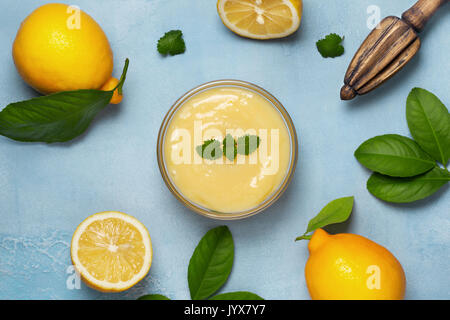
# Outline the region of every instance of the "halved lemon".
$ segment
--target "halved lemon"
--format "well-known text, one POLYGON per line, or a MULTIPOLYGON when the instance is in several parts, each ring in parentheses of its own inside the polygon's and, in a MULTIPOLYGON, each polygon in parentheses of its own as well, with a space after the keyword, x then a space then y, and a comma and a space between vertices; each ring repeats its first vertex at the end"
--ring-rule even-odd
POLYGON ((218 0, 217 6, 219 15, 226 27, 237 34, 244 37, 255 39, 272 39, 285 37, 293 33, 299 28, 302 14, 302 0, 218 0))
POLYGON ((146 276, 149 271, 152 260, 152 248, 150 236, 144 225, 135 218, 126 214, 118 212, 102 212, 89 217, 80 224, 73 235, 71 246, 71 252, 72 262, 84 281, 92 288, 105 292, 120 292, 128 289, 136 284, 146 276))

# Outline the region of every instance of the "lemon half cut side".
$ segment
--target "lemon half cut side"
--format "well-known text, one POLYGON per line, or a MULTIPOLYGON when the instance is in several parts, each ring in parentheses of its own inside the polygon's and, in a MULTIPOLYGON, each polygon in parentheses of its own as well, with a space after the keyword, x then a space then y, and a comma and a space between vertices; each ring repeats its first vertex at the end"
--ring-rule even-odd
POLYGON ((80 224, 73 235, 71 246, 71 255, 74 266, 88 286, 103 292, 120 292, 128 289, 143 279, 149 271, 152 261, 152 248, 150 236, 144 225, 135 218, 123 213, 110 211, 96 214, 89 217, 80 224))
POLYGON ((292 34, 299 28, 302 14, 302 0, 218 0, 217 7, 219 15, 226 27, 237 34, 244 37, 262 40, 280 38, 288 36, 292 34))

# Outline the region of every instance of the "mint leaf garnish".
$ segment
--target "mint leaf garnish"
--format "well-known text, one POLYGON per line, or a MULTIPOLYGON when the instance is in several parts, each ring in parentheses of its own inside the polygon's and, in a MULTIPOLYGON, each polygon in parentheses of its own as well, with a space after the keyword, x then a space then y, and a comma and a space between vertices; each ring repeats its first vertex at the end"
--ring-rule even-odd
POLYGON ((238 138, 237 145, 237 153, 241 155, 249 155, 255 151, 259 147, 260 143, 260 139, 258 136, 254 135, 245 135, 245 136, 238 138))
POLYGON ((232 161, 236 158, 237 154, 237 143, 233 137, 229 134, 228 133, 223 141, 223 155, 228 159, 231 161, 232 161))
POLYGON ((221 156, 222 158, 222 151, 220 142, 214 139, 204 141, 203 145, 199 146, 196 147, 196 150, 199 155, 205 159, 211 160, 215 160, 220 158, 221 156))
POLYGON ((185 43, 183 37, 182 31, 178 30, 174 30, 167 32, 164 36, 159 39, 157 46, 158 52, 163 55, 169 54, 173 56, 174 55, 181 54, 185 52, 186 48, 185 43))
POLYGON ((322 57, 327 58, 329 57, 334 58, 340 56, 344 53, 344 48, 341 44, 344 39, 344 38, 334 33, 328 34, 325 38, 318 41, 316 43, 317 48, 322 57))
POLYGON ((236 158, 238 154, 247 156, 254 152, 260 145, 260 138, 255 135, 246 135, 241 137, 236 141, 231 134, 227 134, 222 143, 215 139, 211 139, 206 141, 201 145, 196 147, 196 151, 202 158, 210 160, 214 160, 218 159, 222 156, 224 156, 231 161, 232 161, 236 158))

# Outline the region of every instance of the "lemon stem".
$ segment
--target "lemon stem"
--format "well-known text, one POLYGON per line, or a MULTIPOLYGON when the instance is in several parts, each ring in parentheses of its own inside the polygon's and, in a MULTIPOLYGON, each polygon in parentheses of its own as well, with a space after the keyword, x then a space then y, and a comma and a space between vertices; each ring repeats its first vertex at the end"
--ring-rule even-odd
POLYGON ((118 84, 117 85, 112 91, 118 90, 119 95, 122 95, 122 90, 124 83, 125 82, 128 69, 129 64, 129 60, 128 57, 125 61, 125 63, 121 77, 118 84))
POLYGON ((306 235, 306 233, 304 234, 303 235, 296 238, 295 241, 306 240, 310 240, 312 237, 312 235, 306 235))

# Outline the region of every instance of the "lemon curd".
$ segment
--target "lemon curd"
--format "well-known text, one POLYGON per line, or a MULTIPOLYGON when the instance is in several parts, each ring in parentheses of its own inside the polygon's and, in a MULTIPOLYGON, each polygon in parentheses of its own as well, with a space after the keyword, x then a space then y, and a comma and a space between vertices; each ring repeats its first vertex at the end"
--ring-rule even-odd
POLYGON ((198 92, 182 102, 173 112, 168 121, 162 145, 164 168, 170 181, 179 197, 205 209, 221 214, 230 214, 248 211, 260 205, 276 193, 285 181, 292 167, 293 139, 280 110, 258 92, 239 86, 214 86, 198 92), (235 140, 246 135, 259 136, 260 142, 255 151, 247 155, 239 152, 233 161, 222 155, 223 140, 229 133, 235 140), (198 147, 210 139, 218 140, 221 149, 216 149, 219 155, 213 160, 203 159, 198 147))

